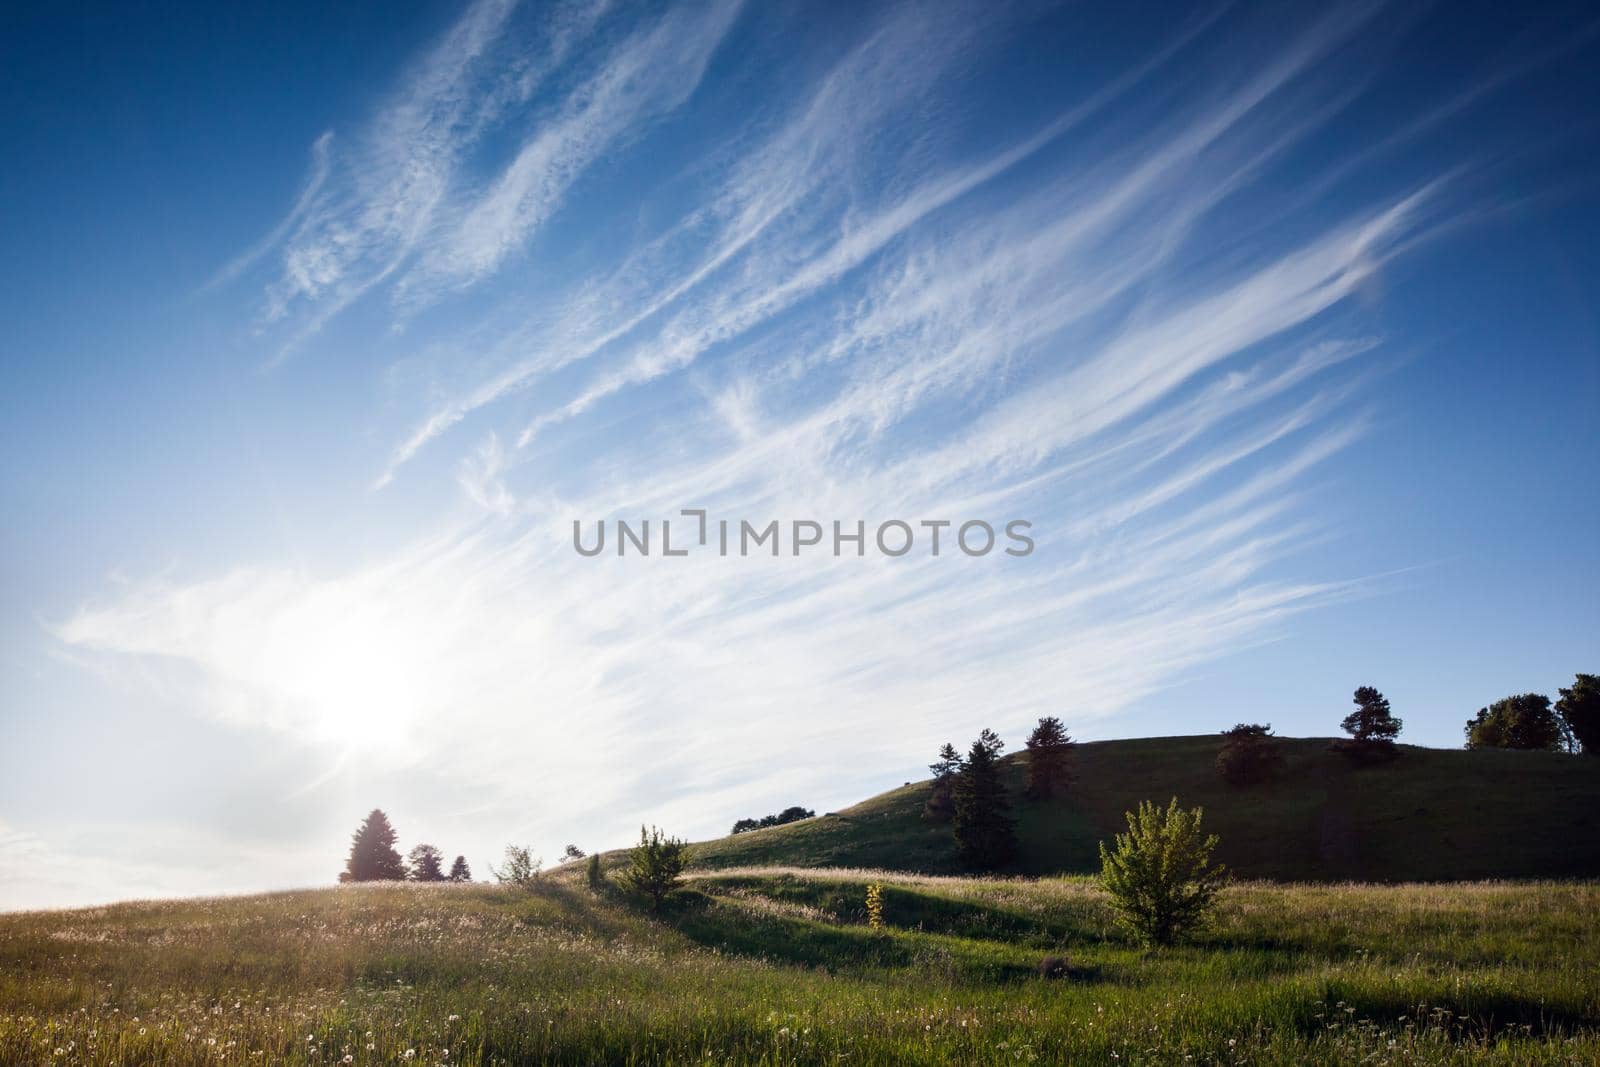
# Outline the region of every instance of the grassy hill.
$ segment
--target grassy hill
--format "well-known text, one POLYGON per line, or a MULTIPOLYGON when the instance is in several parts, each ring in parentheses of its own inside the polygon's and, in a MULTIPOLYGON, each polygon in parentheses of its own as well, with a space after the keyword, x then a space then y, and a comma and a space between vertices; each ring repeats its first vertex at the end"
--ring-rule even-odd
POLYGON ((1594 883, 1322 886, 1239 883, 1224 891, 1215 925, 1195 944, 1152 952, 1134 944, 1115 926, 1105 896, 1090 879, 978 880, 840 871, 749 870, 702 873, 659 919, 611 889, 591 893, 572 870, 531 887, 372 884, 260 896, 0 915, 0 1063, 8 1065, 274 1064, 1019 1064, 1572 1064, 1600 1062, 1599 889, 1594 883), (863 903, 868 879, 884 881, 886 930, 867 928, 863 903))
MULTIPOLYGON (((1283 739, 1287 770, 1276 783, 1244 788, 1230 787, 1213 767, 1220 738, 1209 735, 1085 743, 1075 747, 1075 781, 1067 797, 1040 805, 1021 800, 1025 769, 1017 755, 1007 759, 1022 848, 1017 873, 1040 874, 1098 870, 1097 843, 1124 828, 1124 813, 1146 798, 1164 803, 1171 797, 1205 808, 1205 825, 1221 837, 1219 857, 1241 876, 1296 881, 1399 881, 1600 876, 1600 761, 1549 753, 1490 750, 1440 750, 1403 746, 1394 762, 1364 767, 1328 750, 1329 739, 1283 739)), ((762 864, 805 866, 858 866, 938 873, 955 871, 949 826, 921 819, 927 781, 881 794, 842 812, 696 845, 694 863, 709 868, 762 864)))

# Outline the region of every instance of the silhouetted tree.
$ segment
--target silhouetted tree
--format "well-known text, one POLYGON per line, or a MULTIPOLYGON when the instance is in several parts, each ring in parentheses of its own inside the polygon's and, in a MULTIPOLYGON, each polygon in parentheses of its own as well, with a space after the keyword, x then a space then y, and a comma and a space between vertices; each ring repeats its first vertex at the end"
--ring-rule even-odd
POLYGON ((384 812, 379 809, 372 810, 353 836, 345 870, 339 880, 354 882, 386 880, 403 880, 406 876, 405 867, 395 846, 397 835, 384 812))
POLYGON ((1401 731, 1403 721, 1393 715, 1388 701, 1375 687, 1363 686, 1355 690, 1353 699, 1358 708, 1342 721, 1342 728, 1358 743, 1392 743, 1401 731))
POLYGON ((463 855, 459 855, 455 858, 448 875, 449 881, 459 883, 471 882, 472 877, 471 870, 463 855))
POLYGON ((1270 725, 1250 724, 1239 724, 1221 734, 1224 740, 1216 761, 1217 770, 1230 784, 1243 785, 1259 783, 1274 777, 1282 768, 1284 760, 1280 747, 1273 737, 1270 725))
POLYGON ((801 806, 791 806, 776 814, 771 814, 758 818, 742 818, 736 821, 730 833, 737 834, 790 823, 814 817, 815 811, 801 806))
POLYGON ((505 851, 503 865, 498 869, 491 866, 490 870, 499 883, 519 886, 530 886, 537 882, 542 866, 542 859, 532 856, 530 848, 507 844, 505 851))
POLYGON ((1561 751, 1566 747, 1562 720, 1552 711, 1549 698, 1543 694, 1527 693, 1504 698, 1479 711, 1466 725, 1466 747, 1561 751))
POLYGON ((563 864, 585 858, 586 853, 575 845, 569 844, 565 848, 560 862, 563 864))
POLYGON ((598 890, 603 887, 605 881, 599 854, 593 854, 589 856, 586 871, 586 880, 590 890, 598 890))
POLYGON ((649 898, 653 912, 658 912, 666 898, 678 887, 681 873, 687 861, 685 842, 679 839, 665 837, 659 827, 647 829, 641 825, 640 843, 630 852, 630 867, 620 878, 624 886, 649 898))
POLYGON ((923 818, 930 821, 947 822, 954 817, 954 785, 963 763, 962 757, 952 744, 946 742, 940 750, 938 760, 929 766, 933 779, 931 791, 924 807, 923 818))
POLYGON ((1574 746, 1589 756, 1600 756, 1600 675, 1578 673, 1572 687, 1559 689, 1560 697, 1554 706, 1561 717, 1574 746))
POLYGON ((1122 924, 1141 937, 1160 945, 1172 944, 1203 924, 1218 892, 1226 880, 1226 869, 1210 862, 1210 855, 1219 838, 1201 833, 1202 810, 1185 811, 1174 797, 1165 811, 1145 800, 1136 812, 1127 813, 1128 833, 1116 835, 1114 849, 1101 842, 1102 884, 1112 898, 1122 924))
POLYGON ((1041 717, 1026 742, 1028 776, 1027 795, 1034 799, 1047 799, 1064 791, 1067 786, 1072 742, 1059 717, 1041 717))
POLYGON ((410 851, 407 858, 410 878, 414 881, 423 882, 436 882, 445 880, 442 853, 434 846, 421 842, 410 851))
POLYGON ((992 731, 985 729, 971 747, 954 787, 954 835, 960 860, 969 867, 982 870, 994 869, 1008 862, 1016 852, 1015 824, 1010 815, 1010 808, 999 758, 1004 744, 992 731))

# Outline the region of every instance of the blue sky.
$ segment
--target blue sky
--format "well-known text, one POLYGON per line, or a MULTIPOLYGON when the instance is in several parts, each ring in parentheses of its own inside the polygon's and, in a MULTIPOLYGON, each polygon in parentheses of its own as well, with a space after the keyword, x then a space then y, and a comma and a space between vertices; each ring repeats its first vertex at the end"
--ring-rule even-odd
POLYGON ((0 22, 0 313, 0 505, 0 907, 326 882, 359 815, 382 804, 408 844, 426 839, 483 867, 505 844, 617 846, 645 819, 693 837, 795 802, 826 811, 918 775, 938 745, 992 726, 1016 746, 1034 717, 1058 713, 1081 739, 1211 731, 1257 719, 1295 736, 1333 733, 1357 684, 1383 688, 1415 743, 1454 747, 1477 706, 1600 667, 1600 434, 1599 20, 1583 5, 1343 5, 1334 13, 1240 4, 1204 11, 1157 5, 535 4, 448 5, 14 9, 0 22), (571 549, 571 520, 668 518, 688 506, 736 519, 1031 519, 1038 547, 1028 558, 581 559, 571 549))

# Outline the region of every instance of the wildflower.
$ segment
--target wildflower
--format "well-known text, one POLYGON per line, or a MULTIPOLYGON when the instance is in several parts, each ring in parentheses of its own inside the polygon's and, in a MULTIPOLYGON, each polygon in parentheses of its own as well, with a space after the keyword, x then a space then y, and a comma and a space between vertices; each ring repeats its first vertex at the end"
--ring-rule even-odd
POLYGON ((352 1054, 346 1053, 343 1058, 341 1062, 348 1064, 353 1062, 354 1058, 352 1054))

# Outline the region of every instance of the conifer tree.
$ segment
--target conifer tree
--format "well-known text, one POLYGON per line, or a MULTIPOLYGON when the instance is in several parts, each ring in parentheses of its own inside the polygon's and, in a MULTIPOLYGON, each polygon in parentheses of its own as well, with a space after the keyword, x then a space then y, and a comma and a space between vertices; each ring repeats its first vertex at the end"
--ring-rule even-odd
POLYGON ((472 880, 471 870, 463 855, 458 855, 452 865, 448 877, 449 882, 466 883, 472 880))
POLYGON ((999 759, 1004 744, 992 731, 984 729, 971 748, 954 786, 955 811, 954 832, 959 856, 966 866, 982 870, 994 869, 1010 861, 1016 850, 1015 825, 1010 815, 1010 807, 999 759))
POLYGON ((924 807, 923 818, 932 821, 949 822, 954 815, 954 788, 957 776, 962 766, 962 758, 952 744, 946 742, 940 750, 938 759, 929 768, 933 777, 932 787, 924 807))
POLYGON ((1388 700, 1375 687, 1363 686, 1355 690, 1353 699, 1358 708, 1342 721, 1342 727, 1357 743, 1369 743, 1392 744, 1393 740, 1401 731, 1402 721, 1392 714, 1388 700))
POLYGON ((421 842, 409 852, 407 857, 410 879, 419 882, 437 882, 445 880, 442 853, 434 846, 421 842))
POLYGON ((398 835, 381 809, 373 809, 353 836, 346 868, 339 880, 356 882, 382 880, 403 880, 407 873, 401 858, 394 846, 398 835))
POLYGON ((1072 742, 1060 719, 1054 716, 1042 717, 1026 741, 1028 774, 1027 795, 1033 799, 1046 799, 1064 792, 1067 785, 1072 742))

